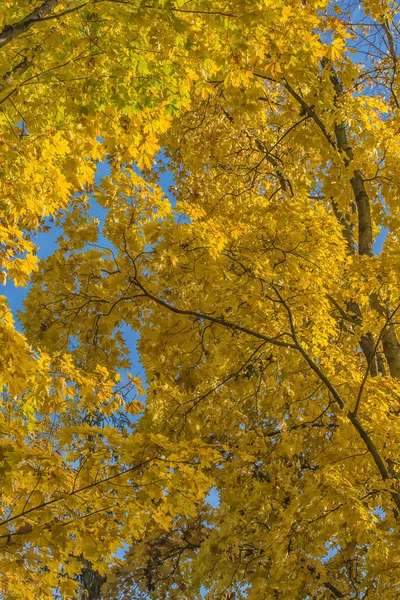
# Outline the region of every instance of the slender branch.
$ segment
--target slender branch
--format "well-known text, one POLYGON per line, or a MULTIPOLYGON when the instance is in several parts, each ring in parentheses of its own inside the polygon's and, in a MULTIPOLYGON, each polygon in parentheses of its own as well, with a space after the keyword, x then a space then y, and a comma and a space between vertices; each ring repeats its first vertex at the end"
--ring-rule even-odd
MULTIPOLYGON (((180 309, 171 305, 150 293, 138 280, 136 276, 129 281, 134 284, 150 299, 171 312, 182 315, 191 316, 221 325, 232 329, 241 331, 247 334, 275 345, 294 349, 299 352, 310 367, 324 384, 342 410, 345 408, 345 403, 339 393, 319 366, 308 354, 298 340, 291 310, 287 303, 283 298, 276 286, 272 284, 273 289, 287 312, 294 344, 283 342, 270 337, 240 326, 221 318, 215 317, 196 311, 180 309)), ((384 460, 381 456, 373 441, 359 421, 356 415, 348 410, 347 417, 353 425, 369 451, 384 481, 391 479, 384 460)), ((400 494, 393 490, 389 491, 399 512, 400 510, 400 494)))
POLYGON ((286 89, 290 94, 300 105, 303 111, 308 117, 312 118, 315 123, 319 128, 329 143, 332 147, 336 148, 336 144, 326 129, 325 125, 323 123, 312 107, 307 104, 303 99, 292 87, 285 79, 283 84, 286 89))
POLYGON ((349 316, 339 304, 331 295, 327 294, 327 296, 328 300, 332 303, 339 312, 342 318, 348 322, 349 322, 354 325, 357 321, 357 317, 352 318, 354 317, 349 316))
POLYGON ((269 148, 267 152, 270 153, 281 143, 288 134, 304 122, 308 120, 310 116, 311 115, 307 114, 287 129, 278 140, 279 141, 275 142, 271 148, 269 148))
MULTIPOLYGON (((158 457, 154 456, 137 465, 125 469, 120 472, 94 482, 90 483, 64 495, 42 503, 21 512, 11 517, 0 522, 0 526, 5 525, 17 519, 25 516, 37 510, 39 510, 62 500, 67 497, 72 497, 82 492, 112 480, 139 469, 157 458, 158 457)), ((0 537, 8 537, 8 533, 0 537)))
MULTIPOLYGON (((344 408, 345 404, 335 388, 320 368, 307 353, 298 341, 295 329, 293 317, 289 306, 275 286, 273 286, 275 292, 285 308, 288 314, 292 335, 296 345, 296 349, 300 352, 306 361, 312 369, 319 377, 323 382, 341 408, 344 408)), ((347 417, 353 425, 369 451, 384 481, 391 478, 383 458, 380 454, 373 441, 359 421, 356 414, 348 410, 347 417)), ((400 512, 400 494, 393 490, 389 491, 397 508, 400 512)), ((395 313, 400 307, 400 305, 396 308, 395 313)))
POLYGON ((150 293, 136 278, 129 280, 134 284, 140 289, 141 289, 144 295, 166 309, 176 314, 190 316, 217 324, 235 330, 240 331, 249 335, 265 341, 271 344, 282 347, 296 349, 296 345, 291 343, 281 341, 275 338, 272 338, 263 334, 226 320, 222 317, 214 317, 206 313, 197 311, 180 309, 171 305, 150 293))
MULTIPOLYGON (((258 150, 264 155, 264 159, 268 161, 276 170, 276 176, 280 183, 282 189, 285 193, 287 191, 287 187, 286 183, 287 181, 279 169, 278 165, 278 161, 271 155, 269 150, 267 150, 261 141, 257 138, 255 138, 256 145, 258 150)), ((262 160, 261 162, 258 164, 261 164, 262 160)))
POLYGON ((379 470, 383 480, 391 479, 387 468, 375 445, 364 428, 361 424, 357 417, 353 413, 349 411, 347 415, 349 419, 356 429, 370 452, 379 470))
POLYGON ((254 357, 267 342, 261 342, 258 346, 251 354, 241 366, 238 370, 233 373, 231 373, 227 376, 221 381, 220 381, 209 390, 205 393, 200 396, 196 397, 194 400, 190 400, 191 405, 185 413, 185 418, 193 410, 194 410, 197 405, 204 400, 214 392, 219 389, 227 383, 232 379, 238 376, 246 367, 254 357))
POLYGON ((284 307, 288 315, 292 336, 295 342, 295 348, 303 357, 312 370, 317 374, 320 379, 331 393, 334 399, 342 410, 345 406, 345 403, 336 389, 321 369, 308 354, 298 340, 296 332, 292 313, 290 308, 286 301, 283 298, 276 286, 272 284, 273 289, 284 307))
MULTIPOLYGON (((39 19, 38 22, 42 22, 54 19, 57 19, 61 17, 72 13, 77 11, 86 6, 90 3, 89 2, 85 2, 73 8, 68 9, 64 11, 39 19)), ((96 0, 94 0, 94 3, 96 3, 96 0)))
MULTIPOLYGON (((182 9, 173 7, 166 10, 171 10, 172 12, 192 14, 209 15, 213 15, 231 17, 238 18, 238 15, 221 11, 212 11, 194 10, 182 9)), ((163 10, 163 8, 159 8, 154 6, 145 4, 144 7, 145 8, 163 10)), ((109 0, 113 2, 118 2, 118 0, 109 0)))

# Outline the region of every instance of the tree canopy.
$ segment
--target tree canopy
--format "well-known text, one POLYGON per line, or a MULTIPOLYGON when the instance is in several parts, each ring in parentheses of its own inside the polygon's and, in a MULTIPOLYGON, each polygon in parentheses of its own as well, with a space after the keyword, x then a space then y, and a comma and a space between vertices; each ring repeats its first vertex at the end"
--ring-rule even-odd
POLYGON ((393 600, 400 597, 400 236, 400 142, 399 5, 385 0, 342 1, 308 0, 3 0, 0 12, 0 280, 5 292, 1 297, 0 508, 0 597, 5 599, 97 599, 320 600, 324 599, 393 600), (38 261, 36 237, 58 226, 62 232, 51 255, 38 261), (29 288, 17 322, 7 300, 8 282, 29 288), (135 338, 144 376, 139 378, 130 360, 135 338), (162 187, 166 172, 174 177, 169 191, 162 187), (98 166, 106 164, 109 174, 97 178, 98 166))

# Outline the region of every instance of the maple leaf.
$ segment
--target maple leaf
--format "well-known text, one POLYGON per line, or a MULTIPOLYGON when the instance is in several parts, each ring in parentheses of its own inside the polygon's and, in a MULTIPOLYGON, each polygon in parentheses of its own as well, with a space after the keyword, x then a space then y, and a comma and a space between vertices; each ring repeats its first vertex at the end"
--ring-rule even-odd
POLYGON ((398 14, 392 4, 363 0, 355 14, 343 3, 250 0, 161 0, 156 3, 40 0, 30 3, 3 2, 0 11, 0 263, 3 281, 29 287, 17 326, 5 297, 1 296, 0 437, 0 594, 3 599, 64 597, 238 598, 396 598, 400 591, 397 573, 400 457, 399 240, 398 14), (53 254, 40 261, 36 257, 35 234, 43 231, 49 216, 63 229, 53 254), (135 332, 143 376, 130 376, 131 337, 126 332, 135 332), (167 196, 160 173, 168 170, 175 182, 167 196), (99 181, 96 167, 106 159, 110 173, 99 181), (101 207, 101 220, 90 216, 94 201, 101 207))

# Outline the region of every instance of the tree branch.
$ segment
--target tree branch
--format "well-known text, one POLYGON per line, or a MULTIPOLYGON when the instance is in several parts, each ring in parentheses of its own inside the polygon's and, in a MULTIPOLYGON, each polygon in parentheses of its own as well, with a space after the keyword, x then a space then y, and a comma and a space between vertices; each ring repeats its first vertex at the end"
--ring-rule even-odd
MULTIPOLYGON (((287 312, 294 344, 281 341, 262 334, 228 321, 222 318, 215 317, 198 311, 180 309, 171 305, 150 293, 137 279, 136 270, 135 264, 135 277, 130 279, 130 282, 138 287, 143 293, 147 297, 159 305, 176 314, 190 316, 205 320, 231 329, 240 331, 256 338, 261 339, 274 345, 293 349, 298 351, 303 357, 309 366, 317 375, 326 387, 341 409, 345 409, 345 403, 338 391, 315 361, 310 357, 297 338, 293 317, 289 306, 275 286, 272 284, 274 291, 287 312)), ((368 449, 374 462, 378 469, 381 476, 384 481, 391 479, 384 460, 370 437, 361 424, 356 415, 348 410, 347 416, 368 449)), ((400 510, 400 494, 393 490, 389 491, 399 512, 400 510)))
POLYGON ((357 415, 361 400, 363 391, 369 374, 370 373, 371 365, 376 356, 377 349, 380 342, 384 335, 386 329, 388 325, 400 307, 400 303, 393 312, 388 316, 384 325, 378 337, 373 349, 372 354, 368 362, 367 368, 360 386, 353 414, 355 416, 357 415))
POLYGON ((345 598, 345 594, 343 593, 330 583, 329 582, 325 582, 324 585, 336 598, 345 598))
POLYGON ((220 317, 214 317, 206 313, 197 311, 180 309, 171 305, 150 293, 135 277, 129 280, 142 291, 144 295, 166 309, 176 314, 190 316, 217 324, 235 330, 240 331, 249 335, 265 341, 271 344, 282 347, 296 349, 296 345, 291 343, 281 341, 275 338, 272 338, 263 334, 226 320, 220 317))
MULTIPOLYGON (((357 208, 359 229, 358 234, 359 238, 358 243, 359 255, 364 255, 373 256, 373 247, 372 222, 369 197, 365 187, 364 178, 359 170, 354 170, 353 175, 350 180, 357 208)), ((335 135, 337 148, 343 153, 345 166, 348 168, 354 159, 353 151, 347 139, 346 126, 344 123, 335 123, 335 135)), ((330 78, 335 92, 335 104, 343 95, 343 87, 329 60, 326 59, 322 61, 322 66, 330 68, 331 74, 330 78)))
POLYGON ((34 24, 41 21, 44 17, 50 13, 52 13, 61 0, 45 0, 42 4, 21 20, 10 25, 6 25, 0 33, 0 48, 1 48, 26 31, 34 24))
POLYGON ((303 99, 292 87, 285 79, 283 84, 286 89, 294 99, 298 102, 302 109, 305 115, 312 119, 319 128, 329 143, 332 147, 336 148, 335 143, 331 136, 326 129, 323 123, 312 107, 307 104, 303 99))
MULTIPOLYGON (((156 459, 157 457, 155 456, 148 459, 137 465, 128 468, 118 473, 112 475, 105 478, 88 484, 64 495, 42 503, 21 512, 0 522, 0 526, 5 525, 17 519, 25 516, 37 510, 39 510, 62 500, 66 497, 71 497, 76 495, 81 492, 86 491, 103 483, 107 482, 131 472, 135 471, 156 459)), ((0 538, 8 537, 8 533, 0 536, 0 538)))

